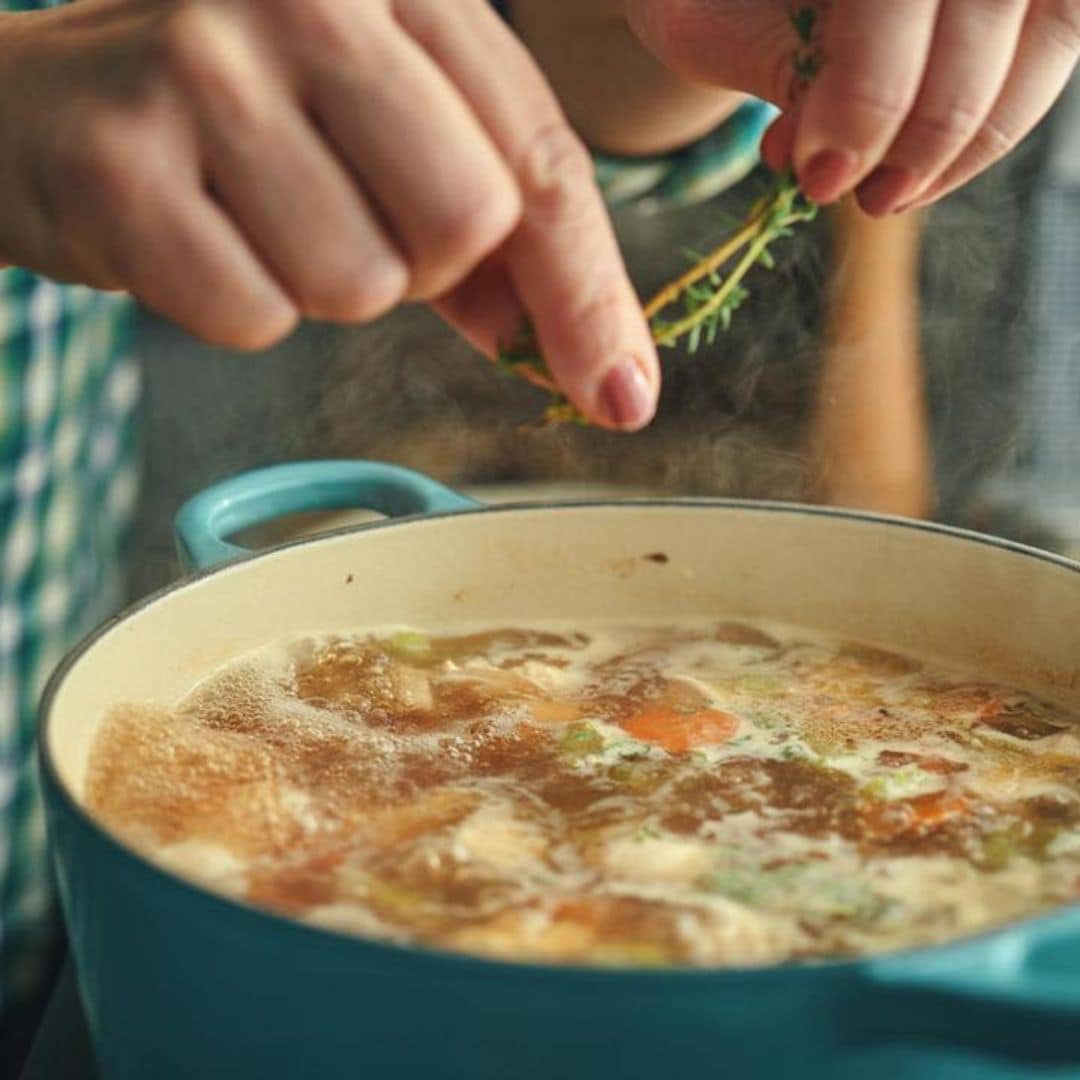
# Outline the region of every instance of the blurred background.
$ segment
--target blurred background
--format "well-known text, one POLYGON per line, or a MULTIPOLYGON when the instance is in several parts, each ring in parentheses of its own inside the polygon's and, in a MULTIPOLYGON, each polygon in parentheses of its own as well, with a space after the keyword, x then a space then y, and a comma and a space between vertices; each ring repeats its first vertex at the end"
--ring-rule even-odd
MULTIPOLYGON (((873 223, 847 208, 831 212, 777 248, 778 267, 750 278, 751 296, 725 335, 692 356, 665 352, 666 382, 658 420, 635 437, 536 425, 545 399, 476 356, 424 307, 408 307, 367 328, 304 327, 282 346, 255 358, 208 348, 147 314, 140 322, 139 350, 144 372, 144 485, 135 544, 134 593, 140 595, 175 578, 170 519, 183 499, 217 478, 258 465, 310 457, 363 456, 399 462, 495 498, 581 497, 601 493, 750 497, 819 502, 928 517, 1076 555, 1080 548, 1080 98, 1076 85, 1051 117, 1005 163, 926 214, 873 223)), ((686 265, 685 247, 703 250, 722 238, 765 182, 758 174, 707 205, 663 214, 639 204, 615 210, 616 225, 635 281, 643 298, 686 265)))

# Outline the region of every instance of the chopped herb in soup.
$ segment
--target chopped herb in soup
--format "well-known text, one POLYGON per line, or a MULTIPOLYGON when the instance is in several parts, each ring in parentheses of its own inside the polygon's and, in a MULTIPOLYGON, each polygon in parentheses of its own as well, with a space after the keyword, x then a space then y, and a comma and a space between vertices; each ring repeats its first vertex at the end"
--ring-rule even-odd
POLYGON ((1023 692, 927 666, 904 656, 772 625, 725 622, 677 627, 632 625, 495 629, 452 637, 412 630, 304 640, 242 658, 202 683, 172 712, 118 706, 105 718, 92 747, 86 786, 88 805, 111 830, 166 867, 254 905, 339 931, 510 959, 624 965, 747 965, 835 957, 940 942, 1080 899, 1080 722, 1023 692))

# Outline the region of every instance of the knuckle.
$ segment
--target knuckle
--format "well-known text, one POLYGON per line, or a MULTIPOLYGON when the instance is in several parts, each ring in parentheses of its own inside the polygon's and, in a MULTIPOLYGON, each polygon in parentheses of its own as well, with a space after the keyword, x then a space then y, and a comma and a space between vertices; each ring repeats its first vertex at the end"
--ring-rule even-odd
POLYGON ((227 24, 218 10, 192 3, 178 8, 161 30, 163 66, 183 93, 206 105, 211 110, 216 124, 233 135, 243 138, 269 130, 273 120, 272 111, 264 95, 257 92, 261 80, 252 79, 245 52, 237 44, 234 28, 227 24))
POLYGON ((376 264, 349 267, 347 271, 321 275, 318 279, 310 281, 301 291, 300 302, 305 313, 312 317, 335 321, 360 322, 371 320, 384 313, 402 299, 408 284, 408 273, 401 263, 387 259, 376 264))
POLYGON ((100 114, 84 122, 79 138, 71 140, 64 154, 65 185, 76 205, 130 209, 131 204, 139 200, 156 169, 157 155, 151 152, 152 144, 136 135, 123 117, 100 114))
POLYGON ((984 118, 974 109, 962 102, 951 102, 935 110, 919 110, 909 120, 910 128, 924 138, 934 143, 949 143, 966 142, 973 138, 984 118))
POLYGON ((63 154, 63 169, 68 190, 79 198, 109 196, 116 186, 123 183, 125 176, 121 156, 116 152, 112 123, 96 117, 84 126, 80 137, 71 141, 63 154))
POLYGON ((1048 36, 1065 50, 1075 55, 1080 51, 1080 0, 1044 0, 1042 7, 1043 25, 1048 36))
POLYGON ((220 12, 207 5, 193 2, 183 2, 175 5, 159 24, 156 46, 157 52, 156 60, 168 70, 183 76, 200 71, 208 54, 216 53, 215 44, 222 29, 220 12))
MULTIPOLYGON (((299 313, 287 305, 283 304, 278 307, 253 306, 246 312, 246 317, 237 320, 233 317, 210 323, 204 328, 195 328, 197 333, 206 340, 238 351, 253 352, 263 350, 281 342, 297 327, 299 313)), ((241 307, 240 314, 245 314, 241 307)))
MULTIPOLYGON (((609 281, 599 285, 583 296, 571 296, 566 298, 565 309, 568 324, 596 339, 603 333, 610 333, 624 324, 622 317, 625 293, 617 282, 609 281)), ((598 357, 606 356, 613 342, 597 340, 595 344, 594 355, 598 357)))
POLYGON ((413 272, 412 294, 419 297, 439 296, 464 278, 481 260, 499 247, 513 231, 521 215, 521 202, 512 184, 506 182, 497 185, 487 184, 472 197, 445 213, 442 220, 428 230, 423 242, 423 248, 415 253, 413 272))
POLYGON ((974 25, 981 28, 994 28, 1004 25, 1009 25, 1020 16, 1026 14, 1030 5, 1030 0, 981 0, 972 14, 979 20, 974 25))
POLYGON ((204 341, 238 351, 253 352, 271 347, 286 338, 297 326, 300 316, 298 309, 283 295, 261 288, 257 282, 226 276, 218 281, 213 303, 199 302, 201 296, 188 290, 166 290, 155 277, 134 284, 133 291, 151 307, 173 320, 204 341))
POLYGON ((520 201, 514 189, 509 183, 490 186, 466 205, 460 206, 443 229, 443 245, 449 258, 466 263, 471 263, 488 254, 500 245, 514 228, 520 214, 520 201))
POLYGON ((341 3, 337 0, 306 0, 302 4, 292 0, 261 0, 267 6, 282 32, 300 49, 330 66, 346 61, 353 63, 366 52, 365 42, 373 28, 371 16, 379 14, 382 6, 365 0, 368 18, 364 20, 356 18, 356 5, 341 3))
POLYGON ((849 113, 855 113, 875 123, 892 122, 904 114, 909 104, 897 93, 872 80, 860 79, 851 82, 845 86, 842 101, 843 109, 849 113))
POLYGON ((519 156, 516 172, 528 212, 536 212, 546 218, 560 218, 570 214, 579 214, 586 204, 583 193, 590 191, 594 182, 594 173, 592 161, 582 141, 561 118, 540 127, 527 139, 519 156))
POLYGON ((979 158, 989 164, 1006 155, 1019 141, 1019 134, 1011 130, 1000 118, 990 117, 981 127, 973 140, 973 146, 979 158))

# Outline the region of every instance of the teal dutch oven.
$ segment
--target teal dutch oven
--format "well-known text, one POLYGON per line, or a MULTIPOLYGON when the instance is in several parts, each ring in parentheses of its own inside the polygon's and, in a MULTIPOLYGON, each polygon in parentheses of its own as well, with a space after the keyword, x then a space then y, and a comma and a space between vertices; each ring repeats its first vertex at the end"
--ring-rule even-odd
POLYGON ((102 713, 118 700, 172 705, 198 680, 236 654, 283 636, 393 623, 446 627, 463 621, 653 616, 671 620, 706 613, 778 618, 984 670, 1080 711, 1080 565, 998 540, 908 521, 808 507, 727 501, 641 501, 484 508, 425 477, 377 462, 313 462, 266 469, 231 479, 193 498, 177 517, 181 554, 198 572, 106 624, 76 650, 52 679, 43 703, 40 754, 52 850, 82 998, 104 1080, 265 1080, 276 1077, 375 1080, 575 1080, 579 1078, 1012 1078, 1080 1076, 1080 906, 952 945, 869 958, 755 970, 612 970, 505 963, 369 941, 300 924, 213 894, 157 868, 102 830, 80 805, 87 750, 102 713), (242 531, 290 513, 362 507, 386 518, 253 554, 234 543, 242 531))

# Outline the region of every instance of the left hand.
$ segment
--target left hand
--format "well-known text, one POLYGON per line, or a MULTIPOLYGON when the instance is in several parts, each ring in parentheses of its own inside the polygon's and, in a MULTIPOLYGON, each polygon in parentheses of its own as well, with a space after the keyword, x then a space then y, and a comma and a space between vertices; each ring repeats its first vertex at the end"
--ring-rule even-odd
POLYGON ((636 33, 673 71, 690 80, 721 85, 770 100, 786 110, 765 139, 764 154, 772 168, 793 165, 805 193, 817 202, 831 203, 854 190, 862 208, 875 216, 934 202, 987 169, 1017 145, 1046 114, 1069 80, 1080 53, 1080 0, 824 0, 806 4, 782 0, 623 0, 625 14, 636 33), (798 40, 790 19, 792 8, 812 7, 819 11, 823 66, 796 103, 791 100, 793 60, 798 40))

